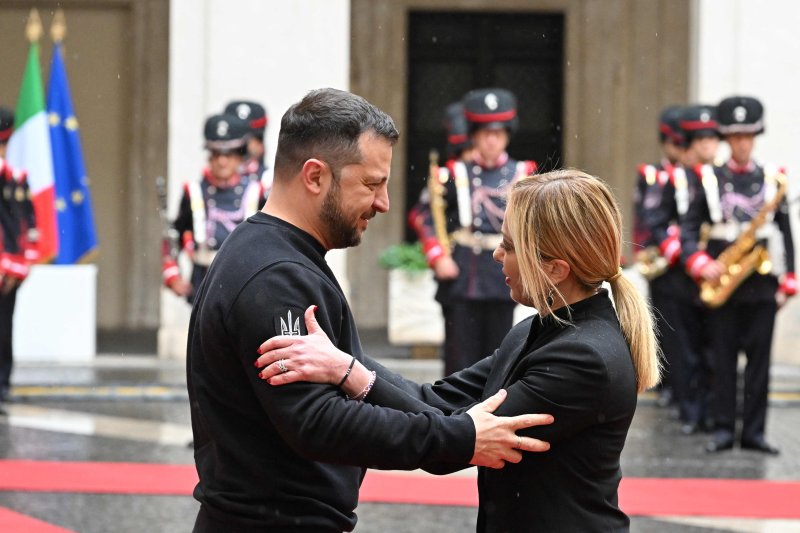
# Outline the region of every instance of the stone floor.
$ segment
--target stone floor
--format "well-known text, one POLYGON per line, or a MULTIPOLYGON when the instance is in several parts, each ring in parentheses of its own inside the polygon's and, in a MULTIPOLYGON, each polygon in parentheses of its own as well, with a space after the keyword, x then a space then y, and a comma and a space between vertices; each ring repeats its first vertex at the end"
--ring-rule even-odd
MULTIPOLYGON (((192 451, 186 446, 191 436, 182 362, 158 360, 154 357, 102 356, 89 365, 17 365, 14 378, 15 402, 7 405, 8 414, 0 417, 0 459, 48 461, 102 461, 192 465, 192 451)), ((682 436, 668 409, 658 407, 653 396, 646 393, 641 399, 623 456, 623 472, 627 478, 727 478, 800 481, 800 367, 777 364, 774 368, 768 433, 770 440, 780 445, 783 453, 775 458, 739 450, 711 456, 702 451, 707 435, 682 436)), ((171 532, 190 531, 198 506, 190 496, 142 496, 138 495, 0 491, 0 507, 33 517, 68 532, 95 533, 171 532)), ((364 503, 356 510, 360 518, 356 532, 436 533, 473 531, 476 508, 364 503)), ((800 532, 800 521, 793 520, 690 516, 632 516, 632 530, 644 532, 800 532)), ((414 379, 431 381, 442 371, 438 360, 382 359, 385 364, 414 379)), ((4 470, 0 460, 0 480, 4 470)))

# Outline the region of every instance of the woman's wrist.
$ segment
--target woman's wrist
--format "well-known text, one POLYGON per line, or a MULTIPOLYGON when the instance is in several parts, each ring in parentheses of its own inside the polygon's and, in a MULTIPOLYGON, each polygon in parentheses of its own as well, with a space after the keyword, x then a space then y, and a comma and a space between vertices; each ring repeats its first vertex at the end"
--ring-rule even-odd
POLYGON ((341 388, 348 378, 351 372, 356 361, 355 357, 351 355, 351 359, 346 371, 340 381, 336 384, 337 388, 341 388))
POLYGON ((348 377, 340 388, 341 391, 344 392, 347 397, 354 397, 360 394, 365 389, 372 379, 372 374, 360 361, 356 361, 348 377))

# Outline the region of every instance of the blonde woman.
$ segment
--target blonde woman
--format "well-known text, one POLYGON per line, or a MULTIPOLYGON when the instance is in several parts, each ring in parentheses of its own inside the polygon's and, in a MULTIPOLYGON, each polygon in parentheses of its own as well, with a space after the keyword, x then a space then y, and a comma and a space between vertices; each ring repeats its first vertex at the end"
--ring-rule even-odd
MULTIPOLYGON (((414 412, 421 402, 448 413, 460 412, 503 388, 508 396, 495 414, 548 413, 554 415, 554 424, 530 428, 520 433, 552 443, 549 452, 524 455, 522 461, 498 470, 478 468, 479 503, 478 532, 523 531, 628 531, 629 519, 618 506, 617 492, 621 477, 620 457, 636 405, 637 394, 655 385, 659 378, 659 362, 651 315, 647 303, 618 267, 621 250, 621 213, 609 189, 601 180, 578 170, 561 170, 523 178, 511 190, 502 230, 503 240, 493 254, 501 265, 513 300, 538 309, 539 313, 514 326, 494 353, 464 370, 431 385, 417 385, 391 373, 369 360, 348 370, 353 356, 335 350, 316 324, 311 307, 307 312, 308 337, 274 337, 261 346, 262 377, 274 386, 301 380, 338 384, 347 397, 414 412), (608 281, 615 304, 601 285, 608 281), (369 392, 376 379, 388 382, 369 392)), ((437 474, 457 470, 458 465, 442 465, 437 474)))

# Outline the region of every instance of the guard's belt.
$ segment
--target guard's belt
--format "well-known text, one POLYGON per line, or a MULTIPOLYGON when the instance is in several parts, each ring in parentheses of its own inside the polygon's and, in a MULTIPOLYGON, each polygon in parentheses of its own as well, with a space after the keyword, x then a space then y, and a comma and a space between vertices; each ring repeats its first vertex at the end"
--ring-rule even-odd
POLYGON ((453 239, 458 245, 470 248, 474 250, 494 250, 502 241, 502 234, 485 234, 481 232, 472 232, 467 229, 462 228, 452 234, 453 239))

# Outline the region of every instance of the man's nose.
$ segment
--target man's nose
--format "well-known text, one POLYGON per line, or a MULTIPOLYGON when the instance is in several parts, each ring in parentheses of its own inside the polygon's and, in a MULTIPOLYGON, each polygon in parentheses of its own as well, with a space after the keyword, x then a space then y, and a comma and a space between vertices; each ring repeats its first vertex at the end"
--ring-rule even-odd
POLYGON ((390 202, 388 192, 388 188, 380 188, 376 194, 375 200, 373 206, 376 211, 381 213, 385 213, 389 211, 390 206, 390 202))

